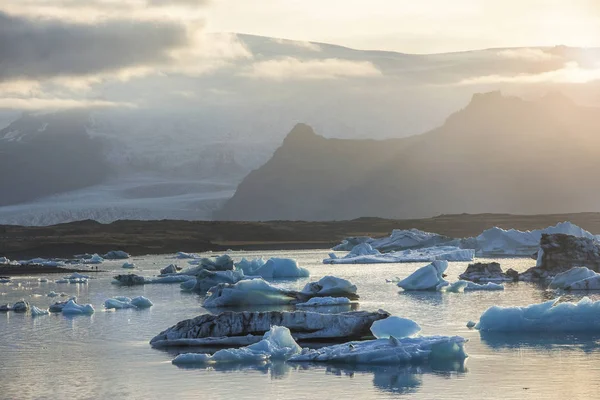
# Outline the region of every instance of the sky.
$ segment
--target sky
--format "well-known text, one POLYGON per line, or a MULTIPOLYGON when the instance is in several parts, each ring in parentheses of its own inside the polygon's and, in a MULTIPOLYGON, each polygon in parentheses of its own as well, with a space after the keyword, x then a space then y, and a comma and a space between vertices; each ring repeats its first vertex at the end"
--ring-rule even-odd
MULTIPOLYGON (((381 68, 367 61, 331 57, 320 53, 318 46, 304 45, 304 58, 274 53, 267 58, 259 52, 255 53, 233 33, 243 33, 303 41, 324 42, 362 49, 395 51, 409 53, 436 53, 488 48, 532 46, 600 46, 600 0, 594 0, 381 0, 1 0, 0 5, 0 109, 25 109, 102 106, 135 107, 135 101, 102 98, 103 92, 94 89, 105 83, 132 82, 139 78, 162 76, 208 77, 218 72, 249 80, 303 80, 375 79, 385 75, 381 68), (215 36, 214 32, 230 33, 215 36)), ((520 71, 493 71, 481 76, 470 77, 465 83, 553 81, 562 80, 585 82, 598 79, 600 68, 596 61, 582 70, 582 63, 527 49, 521 53, 506 53, 502 58, 529 60, 532 65, 520 71)))
POLYGON ((333 43, 361 49, 377 49, 413 53, 449 52, 500 47, 546 46, 563 45, 579 47, 600 46, 600 0, 469 0, 296 0, 216 0, 206 6, 207 28, 212 31, 239 32, 290 39, 333 43))

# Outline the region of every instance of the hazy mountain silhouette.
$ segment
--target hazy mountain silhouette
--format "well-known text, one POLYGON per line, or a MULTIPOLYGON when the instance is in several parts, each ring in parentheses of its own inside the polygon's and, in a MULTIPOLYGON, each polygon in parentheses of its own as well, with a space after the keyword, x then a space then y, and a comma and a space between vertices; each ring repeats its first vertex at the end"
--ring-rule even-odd
POLYGON ((234 196, 215 216, 220 219, 258 220, 286 219, 322 220, 345 219, 368 216, 407 218, 431 216, 444 213, 462 213, 497 212, 530 214, 600 210, 600 191, 597 175, 600 165, 597 149, 600 144, 600 109, 579 106, 560 94, 550 94, 536 101, 528 101, 493 92, 474 95, 469 105, 449 117, 442 126, 426 133, 402 139, 376 141, 326 139, 315 134, 310 127, 300 124, 293 129, 273 157, 264 166, 250 174, 239 186, 234 196))

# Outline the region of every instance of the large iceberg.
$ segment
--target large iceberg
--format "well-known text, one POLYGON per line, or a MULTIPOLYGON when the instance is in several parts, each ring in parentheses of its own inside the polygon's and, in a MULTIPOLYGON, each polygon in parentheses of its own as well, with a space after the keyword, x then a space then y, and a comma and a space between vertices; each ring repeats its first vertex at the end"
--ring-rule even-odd
POLYGON ((507 230, 496 227, 486 230, 476 237, 478 250, 477 251, 477 256, 529 256, 538 251, 540 241, 542 234, 549 234, 560 233, 578 237, 583 237, 597 241, 598 237, 583 229, 569 222, 563 222, 551 227, 543 229, 528 231, 521 231, 513 229, 507 230))
POLYGON ((373 248, 384 252, 436 246, 448 243, 454 241, 452 238, 434 233, 427 232, 412 228, 408 230, 394 229, 389 237, 375 239, 368 237, 353 237, 345 239, 341 244, 334 247, 333 250, 338 251, 349 251, 355 246, 363 243, 371 245, 373 248))
POLYGON ((559 302, 560 298, 539 304, 530 305, 523 307, 504 307, 494 306, 487 309, 481 316, 476 328, 485 332, 600 332, 600 301, 595 302, 585 297, 576 303, 566 302, 559 302))
POLYGON ((192 353, 180 354, 173 360, 173 364, 199 364, 234 363, 238 363, 264 361, 271 359, 277 359, 284 360, 301 351, 300 347, 293 338, 288 328, 277 326, 272 326, 269 331, 265 333, 261 341, 257 343, 245 347, 234 349, 224 349, 218 351, 212 355, 192 353))
POLYGON ((376 321, 372 324, 370 330, 377 339, 383 339, 392 337, 399 338, 414 336, 421 331, 421 327, 413 320, 402 318, 395 316, 391 316, 385 319, 376 321))
POLYGON ((397 285, 407 291, 419 290, 426 291, 431 291, 440 290, 441 287, 448 285, 448 282, 443 278, 443 274, 448 266, 448 261, 435 261, 430 264, 420 268, 412 274, 398 283, 397 285))
POLYGON ((244 258, 240 262, 235 264, 235 267, 246 275, 259 276, 265 279, 275 279, 294 278, 307 277, 310 275, 308 270, 299 266, 296 260, 285 258, 271 258, 267 261, 260 259, 256 259, 249 261, 244 258))
POLYGON ((359 364, 392 365, 415 363, 423 363, 429 361, 445 361, 454 360, 463 361, 467 356, 464 347, 465 339, 458 336, 451 337, 443 336, 396 338, 392 336, 386 339, 381 339, 362 341, 357 341, 315 349, 303 349, 301 353, 289 359, 293 362, 320 362, 346 364, 359 364))
POLYGON ((265 332, 269 331, 271 326, 284 326, 288 328, 296 341, 310 340, 343 341, 360 339, 364 337, 371 337, 370 328, 374 322, 389 317, 388 313, 381 310, 377 312, 358 311, 330 314, 302 311, 287 312, 283 311, 255 312, 224 312, 217 315, 205 314, 192 319, 184 320, 160 333, 151 340, 150 344, 155 347, 182 346, 226 346, 245 345, 256 343, 265 332))
POLYGON ((428 262, 437 260, 458 261, 469 261, 473 260, 475 252, 473 249, 464 249, 454 246, 443 246, 397 251, 382 254, 379 250, 373 248, 371 244, 367 243, 362 243, 353 248, 352 251, 342 258, 338 258, 335 253, 331 253, 329 258, 322 261, 326 264, 362 264, 385 263, 422 262, 428 262))

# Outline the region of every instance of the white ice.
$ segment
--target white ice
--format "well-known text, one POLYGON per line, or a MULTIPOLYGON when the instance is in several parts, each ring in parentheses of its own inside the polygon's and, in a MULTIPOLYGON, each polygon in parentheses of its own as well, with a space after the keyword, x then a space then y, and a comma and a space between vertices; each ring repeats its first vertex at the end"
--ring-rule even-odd
POLYGON ((296 307, 312 307, 331 306, 348 305, 353 303, 347 297, 332 297, 328 296, 326 297, 315 297, 310 299, 306 302, 296 304, 296 307))
POLYGON ((481 331, 496 332, 600 332, 600 301, 593 302, 587 296, 576 303, 566 302, 559 303, 560 298, 542 303, 529 305, 524 307, 504 307, 494 306, 487 309, 481 316, 476 328, 481 331))
POLYGON ((464 249, 454 246, 440 246, 417 249, 411 249, 391 252, 382 254, 367 243, 363 243, 356 246, 344 257, 338 258, 334 253, 330 254, 330 258, 322 260, 326 264, 363 264, 386 263, 421 262, 428 262, 437 260, 458 261, 469 261, 473 260, 475 252, 473 249, 464 249))
POLYGON ((320 279, 319 281, 306 284, 302 291, 302 293, 320 297, 330 296, 334 297, 351 296, 356 295, 357 287, 348 280, 329 275, 320 279))
POLYGON ((132 299, 127 297, 122 296, 118 296, 111 299, 107 299, 104 304, 106 309, 123 309, 132 308, 137 309, 153 307, 153 303, 148 299, 143 296, 139 296, 132 299))
POLYGON ((464 350, 465 339, 458 336, 451 337, 441 336, 429 336, 431 337, 398 338, 392 337, 385 339, 381 339, 362 341, 357 341, 316 349, 303 349, 301 354, 291 357, 289 361, 296 362, 322 362, 346 364, 360 364, 393 365, 412 363, 421 363, 430 360, 463 360, 468 356, 464 350))
POLYGON ((65 315, 89 315, 93 314, 95 310, 91 304, 81 305, 77 304, 72 298, 62 308, 62 313, 65 315))
POLYGON ((485 284, 479 284, 469 281, 459 280, 441 288, 443 291, 457 293, 468 291, 500 291, 504 290, 504 285, 500 284, 489 282, 485 284))
POLYGON ((398 283, 397 285, 407 291, 420 290, 431 291, 438 290, 442 287, 448 285, 448 282, 443 279, 442 275, 448 267, 448 261, 435 261, 430 264, 420 268, 412 274, 398 283))
POLYGON ((256 259, 249 261, 244 258, 239 263, 235 264, 237 269, 243 271, 245 275, 259 276, 265 279, 275 279, 292 278, 307 277, 310 275, 308 270, 299 266, 296 260, 285 258, 271 258, 265 262, 263 259, 256 259))
POLYGON ((599 274, 585 267, 574 267, 567 271, 558 274, 554 277, 549 286, 550 289, 565 289, 580 281, 595 277, 599 274))
POLYGON ((569 222, 563 222, 544 229, 528 231, 521 231, 513 229, 507 230, 496 227, 486 230, 476 237, 478 249, 477 254, 481 256, 495 256, 499 255, 522 256, 529 256, 538 251, 540 239, 542 234, 562 233, 578 237, 585 237, 598 241, 598 237, 583 229, 569 222))
POLYGON ((102 257, 97 254, 93 254, 90 259, 84 259, 81 261, 85 264, 99 264, 103 262, 104 260, 102 257))
POLYGON ((373 322, 373 323, 370 329, 374 336, 378 339, 384 339, 392 337, 401 338, 413 336, 420 332, 421 328, 415 321, 395 316, 391 316, 387 318, 373 322))
POLYGON ((31 306, 31 310, 30 310, 32 318, 33 317, 40 316, 49 314, 49 311, 45 309, 41 309, 35 306, 31 306))
POLYGON ((265 361, 271 359, 277 359, 284 360, 300 352, 301 348, 295 341, 291 335, 289 329, 285 327, 273 326, 269 331, 264 334, 263 339, 259 342, 246 347, 234 349, 226 349, 220 350, 212 355, 191 353, 181 354, 171 361, 174 364, 206 364, 229 363, 244 363, 265 361))
POLYGON ((278 305, 289 304, 296 300, 296 298, 288 295, 286 291, 271 285, 260 277, 256 279, 246 280, 240 281, 233 285, 227 284, 221 284, 210 289, 204 302, 204 307, 232 307, 246 305, 278 305))
POLYGON ((135 264, 130 262, 125 262, 124 264, 123 262, 122 268, 131 269, 135 268, 135 264))

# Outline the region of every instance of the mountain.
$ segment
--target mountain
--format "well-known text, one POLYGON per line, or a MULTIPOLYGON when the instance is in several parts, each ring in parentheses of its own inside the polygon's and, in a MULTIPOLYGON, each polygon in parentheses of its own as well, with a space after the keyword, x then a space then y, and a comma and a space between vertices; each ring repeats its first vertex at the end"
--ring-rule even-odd
POLYGON ((216 215, 217 219, 240 220, 265 220, 288 219, 317 220, 348 219, 364 216, 396 218, 413 218, 455 213, 498 213, 531 214, 600 210, 600 189, 597 175, 600 165, 597 149, 600 144, 600 109, 580 106, 560 94, 551 94, 532 102, 496 92, 474 95, 467 107, 451 115, 442 126, 426 133, 403 139, 374 141, 370 140, 332 140, 318 136, 307 125, 297 125, 266 164, 248 175, 239 186, 235 194, 216 215))

